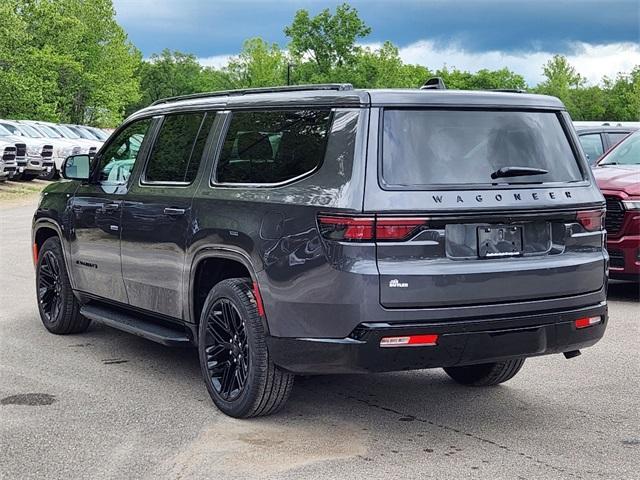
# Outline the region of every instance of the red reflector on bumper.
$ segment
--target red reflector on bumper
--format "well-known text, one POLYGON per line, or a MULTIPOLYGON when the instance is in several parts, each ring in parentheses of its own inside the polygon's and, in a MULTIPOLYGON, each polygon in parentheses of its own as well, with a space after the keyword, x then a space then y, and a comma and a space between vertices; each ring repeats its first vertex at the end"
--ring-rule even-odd
POLYGON ((595 317, 587 317, 579 319, 575 321, 575 325, 577 329, 585 328, 591 326, 601 323, 601 319, 600 315, 595 317))
POLYGON ((426 335, 398 336, 396 337, 383 337, 380 342, 380 346, 385 348, 392 347, 417 346, 433 346, 437 345, 438 335, 432 334, 428 334, 426 335))

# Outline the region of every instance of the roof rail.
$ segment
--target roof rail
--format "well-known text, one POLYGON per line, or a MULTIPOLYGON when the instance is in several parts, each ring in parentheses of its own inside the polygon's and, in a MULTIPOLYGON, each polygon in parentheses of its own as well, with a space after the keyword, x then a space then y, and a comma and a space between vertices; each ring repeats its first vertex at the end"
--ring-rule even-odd
POLYGON ((421 90, 434 89, 446 89, 446 85, 441 77, 432 77, 426 81, 422 87, 420 87, 421 90))
POLYGON ((527 91, 522 89, 517 89, 499 88, 496 88, 487 90, 497 92, 514 93, 527 93, 527 91))
POLYGON ((250 94, 286 92, 313 91, 326 91, 328 90, 343 91, 353 90, 353 85, 346 83, 330 83, 326 84, 321 84, 299 85, 285 86, 265 87, 228 90, 190 94, 165 98, 153 102, 150 106, 172 102, 172 101, 193 99, 228 96, 238 96, 250 94))

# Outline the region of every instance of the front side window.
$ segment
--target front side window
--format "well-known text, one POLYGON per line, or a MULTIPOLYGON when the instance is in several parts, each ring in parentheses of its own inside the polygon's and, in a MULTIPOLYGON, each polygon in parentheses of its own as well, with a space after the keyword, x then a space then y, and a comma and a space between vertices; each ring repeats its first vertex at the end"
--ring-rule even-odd
POLYGON ((144 177, 144 182, 176 183, 190 183, 194 181, 196 176, 208 134, 215 114, 207 114, 207 120, 203 122, 206 113, 186 113, 166 116, 161 127, 157 138, 151 152, 144 177))
POLYGON ((226 136, 216 172, 216 181, 220 183, 245 184, 275 184, 284 182, 300 177, 313 171, 322 163, 331 122, 331 110, 272 111, 234 112, 226 136))
POLYGON ((99 180, 104 183, 115 184, 122 184, 127 182, 141 148, 142 143, 149 130, 151 123, 151 119, 144 119, 132 123, 123 129, 105 148, 99 159, 99 180))
POLYGON ((552 112, 485 110, 391 110, 384 111, 382 149, 382 179, 387 186, 422 189, 426 186, 474 184, 486 185, 562 182, 570 182, 583 180, 579 166, 557 114, 552 112))
POLYGON ((590 164, 594 164, 598 158, 602 155, 604 151, 600 133, 595 133, 593 134, 587 134, 579 136, 579 139, 583 149, 588 158, 590 164))

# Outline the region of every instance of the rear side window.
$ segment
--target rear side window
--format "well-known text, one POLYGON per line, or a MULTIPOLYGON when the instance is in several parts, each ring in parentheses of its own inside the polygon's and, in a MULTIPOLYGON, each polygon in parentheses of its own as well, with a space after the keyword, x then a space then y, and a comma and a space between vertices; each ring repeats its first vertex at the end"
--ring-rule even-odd
POLYGON ((165 117, 150 155, 144 177, 144 182, 173 183, 190 183, 195 180, 208 134, 214 117, 214 114, 207 114, 205 120, 205 113, 189 113, 185 114, 169 115, 165 117))
POLYGON ((616 144, 629 135, 629 132, 618 132, 614 133, 610 132, 608 133, 609 139, 611 144, 614 145, 616 144))
POLYGON ((249 184, 275 184, 285 182, 305 175, 316 169, 323 161, 331 119, 331 110, 317 110, 238 112, 233 113, 216 171, 216 181, 220 183, 249 184))
POLYGON ((387 186, 405 188, 422 188, 426 186, 476 184, 488 185, 579 181, 583 179, 578 163, 557 115, 553 112, 538 112, 490 110, 392 110, 384 111, 382 147, 382 179, 387 186), (492 178, 492 174, 502 169, 516 169, 542 169, 549 173, 492 178))
POLYGON ((593 134, 588 134, 580 135, 579 139, 583 149, 588 158, 590 164, 594 164, 597 159, 602 155, 604 151, 601 136, 598 132, 593 134))

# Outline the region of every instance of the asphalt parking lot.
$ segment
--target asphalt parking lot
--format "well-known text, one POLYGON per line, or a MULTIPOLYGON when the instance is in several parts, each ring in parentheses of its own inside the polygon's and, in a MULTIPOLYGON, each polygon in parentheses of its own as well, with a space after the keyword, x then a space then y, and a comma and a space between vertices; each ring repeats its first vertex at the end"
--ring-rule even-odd
POLYGON ((211 404, 200 375, 196 352, 190 349, 174 350, 100 326, 92 326, 86 334, 65 337, 48 334, 40 323, 35 302, 33 269, 30 257, 30 221, 36 203, 27 200, 21 204, 0 205, 0 478, 16 479, 259 478, 352 478, 623 479, 638 478, 637 460, 640 456, 640 312, 637 288, 629 284, 610 285, 610 323, 604 340, 575 359, 566 360, 560 355, 530 359, 518 376, 504 385, 488 389, 468 389, 452 383, 441 370, 359 376, 325 376, 299 379, 284 412, 272 417, 242 421, 224 417, 211 404))

